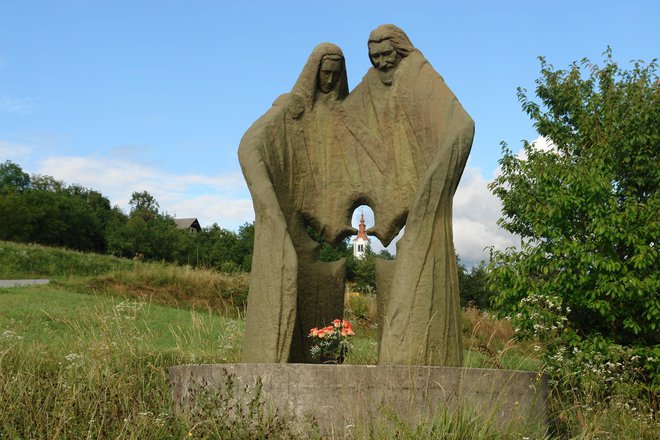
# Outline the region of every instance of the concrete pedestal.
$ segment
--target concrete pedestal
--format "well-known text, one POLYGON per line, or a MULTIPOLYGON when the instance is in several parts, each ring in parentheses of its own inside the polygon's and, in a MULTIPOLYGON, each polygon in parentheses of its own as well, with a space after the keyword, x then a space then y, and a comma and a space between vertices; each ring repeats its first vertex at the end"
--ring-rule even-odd
POLYGON ((311 415, 317 419, 323 431, 341 435, 350 426, 379 426, 394 414, 400 420, 413 424, 419 423, 434 417, 444 409, 453 411, 458 408, 478 415, 484 423, 490 423, 506 432, 513 428, 537 435, 545 430, 547 387, 545 377, 533 372, 506 370, 417 366, 374 366, 295 364, 217 364, 213 365, 185 365, 170 367, 169 372, 175 409, 179 414, 193 412, 199 409, 199 396, 225 392, 228 385, 233 387, 232 395, 249 402, 259 380, 263 399, 280 411, 286 412, 298 419, 311 415))

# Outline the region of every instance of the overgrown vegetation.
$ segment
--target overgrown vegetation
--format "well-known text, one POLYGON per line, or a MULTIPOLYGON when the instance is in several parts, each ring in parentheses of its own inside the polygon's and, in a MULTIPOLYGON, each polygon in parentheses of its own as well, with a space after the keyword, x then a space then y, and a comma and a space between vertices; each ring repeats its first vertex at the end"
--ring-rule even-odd
POLYGON ((244 313, 248 290, 248 276, 245 272, 226 273, 208 269, 200 269, 159 262, 144 262, 90 253, 86 253, 35 245, 25 245, 0 241, 0 278, 10 279, 17 278, 54 278, 58 283, 76 291, 110 294, 123 298, 131 298, 163 305, 209 309, 215 313, 238 316, 244 313))
POLYGON ((142 302, 77 294, 45 285, 41 288, 27 288, 0 290, 0 389, 0 438, 134 438, 310 438, 291 429, 291 425, 275 414, 263 413, 255 424, 254 413, 265 404, 259 400, 240 410, 248 412, 242 416, 228 412, 199 421, 173 415, 166 367, 178 364, 205 362, 219 363, 239 361, 243 326, 242 320, 227 318, 205 312, 166 308, 142 302))
MULTIPOLYGON (((236 362, 240 358, 243 324, 240 314, 222 315, 229 309, 204 307, 192 294, 177 293, 178 307, 162 307, 161 289, 176 291, 190 284, 203 291, 216 289, 209 277, 217 272, 127 260, 43 247, 0 243, 0 268, 17 253, 43 252, 30 268, 38 275, 47 270, 57 271, 57 261, 70 269, 67 275, 46 286, 0 289, 0 409, 0 434, 7 438, 187 438, 239 438, 237 433, 248 438, 320 438, 314 424, 290 420, 287 415, 267 412, 263 402, 255 399, 233 412, 216 412, 211 416, 190 419, 173 415, 166 368, 175 364, 236 362), (134 295, 122 293, 132 290, 134 295)), ((538 340, 519 342, 511 338, 515 333, 510 321, 494 319, 489 313, 474 308, 463 311, 466 367, 539 369, 543 363, 538 340)), ((629 431, 641 439, 652 438, 658 426, 640 399, 608 400, 610 413, 599 411, 594 398, 581 394, 581 400, 562 400, 566 395, 555 394, 551 402, 555 419, 574 426, 569 434, 558 431, 562 438, 595 438, 598 431, 624 438, 629 431)), ((354 438, 453 438, 494 439, 502 436, 497 426, 470 413, 445 413, 416 427, 411 426, 392 416, 381 426, 355 426, 351 431, 354 438)), ((377 358, 374 294, 349 297, 346 316, 354 321, 356 334, 347 362, 355 364, 374 364, 377 358)), ((556 377, 596 389, 606 377, 615 376, 621 386, 632 376, 613 369, 610 376, 586 375, 576 366, 567 365, 556 377)), ((610 372, 608 365, 597 359, 593 365, 610 372)), ((230 404, 221 398, 212 404, 230 404)), ((17 265, 12 273, 19 276, 17 265)), ((236 286, 246 282, 236 279, 236 286)))
POLYGON ((556 70, 541 57, 541 78, 537 80, 537 102, 519 90, 523 110, 531 117, 539 134, 552 143, 546 151, 524 141, 522 156, 503 145, 502 172, 490 187, 503 204, 503 215, 498 224, 522 238, 521 247, 492 252, 489 272, 495 309, 512 321, 519 339, 537 340, 553 387, 553 401, 557 434, 568 437, 583 435, 590 438, 611 432, 621 432, 625 438, 650 438, 658 428, 657 415, 660 386, 660 289, 657 240, 660 235, 660 161, 657 150, 660 143, 660 85, 656 63, 635 62, 629 70, 621 69, 607 50, 602 68, 585 59, 566 70, 556 70), (617 423, 623 423, 628 431, 618 431, 617 423))

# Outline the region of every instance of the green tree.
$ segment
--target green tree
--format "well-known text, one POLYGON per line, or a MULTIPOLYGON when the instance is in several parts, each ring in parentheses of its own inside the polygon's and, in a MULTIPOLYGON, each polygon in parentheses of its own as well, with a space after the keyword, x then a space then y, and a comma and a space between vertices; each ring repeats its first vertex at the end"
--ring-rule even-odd
POLYGON ((251 267, 254 243, 254 222, 246 223, 239 227, 236 246, 234 250, 236 261, 243 271, 250 271, 251 267))
POLYGON ((46 175, 33 175, 31 178, 30 187, 35 190, 45 191, 56 192, 62 191, 66 186, 64 182, 56 180, 54 177, 46 175))
POLYGON ((108 235, 108 248, 110 253, 129 258, 137 257, 152 260, 177 261, 181 248, 182 234, 177 229, 173 218, 166 214, 162 214, 158 212, 159 205, 155 198, 146 191, 133 193, 130 201, 131 211, 127 220, 117 219, 111 225, 108 235))
POLYGON ((250 266, 254 237, 253 224, 247 223, 240 228, 238 233, 221 227, 216 224, 204 228, 198 233, 181 232, 182 238, 178 260, 180 264, 187 264, 200 267, 213 268, 224 272, 245 271, 250 270, 250 266))
POLYGON ((22 191, 28 188, 30 184, 30 178, 28 174, 24 172, 20 166, 8 160, 1 164, 0 165, 0 193, 5 193, 9 191, 22 191))
POLYGON ((30 179, 19 166, 6 161, 0 168, 0 181, 5 182, 0 197, 0 239, 22 242, 33 242, 47 245, 62 246, 78 250, 106 252, 106 226, 112 213, 109 200, 99 193, 77 185, 68 186, 50 176, 33 175, 30 179))
POLYGON ((155 218, 159 212, 159 205, 155 198, 147 191, 143 191, 141 192, 133 192, 129 204, 131 208, 130 215, 132 217, 137 215, 143 217, 146 221, 155 218))
POLYGON ((660 304, 658 274, 658 243, 660 236, 659 154, 660 140, 660 85, 655 63, 635 62, 629 70, 621 69, 607 49, 602 68, 585 59, 566 70, 556 70, 541 57, 541 76, 536 82, 536 93, 540 103, 528 97, 525 90, 519 89, 518 94, 523 109, 531 118, 539 134, 552 141, 551 149, 542 150, 525 141, 523 147, 524 157, 517 155, 504 144, 500 175, 489 187, 503 204, 500 227, 521 237, 521 246, 501 252, 491 251, 490 280, 496 293, 495 305, 514 316, 530 298, 547 299, 551 307, 561 307, 566 311, 570 333, 583 337, 628 344, 651 346, 658 344, 660 332, 660 304), (557 297, 561 304, 552 301, 557 297))
POLYGON ((356 258, 351 251, 347 257, 347 280, 353 282, 356 291, 364 293, 377 293, 376 288, 376 258, 378 258, 369 245, 367 244, 364 255, 360 258, 356 258))
POLYGON ((492 293, 488 288, 487 281, 487 266, 486 262, 482 260, 479 264, 468 269, 465 265, 461 263, 460 259, 457 255, 458 276, 461 307, 475 307, 481 310, 486 310, 490 309, 490 305, 492 293))

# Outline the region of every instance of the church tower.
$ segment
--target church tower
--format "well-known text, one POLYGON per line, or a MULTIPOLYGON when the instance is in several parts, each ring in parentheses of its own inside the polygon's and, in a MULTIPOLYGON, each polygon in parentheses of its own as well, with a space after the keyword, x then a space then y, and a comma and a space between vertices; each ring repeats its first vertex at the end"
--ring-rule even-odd
POLYGON ((356 238, 352 240, 353 248, 353 253, 354 257, 360 259, 364 258, 367 248, 370 244, 370 240, 366 234, 366 228, 364 219, 364 215, 362 212, 361 216, 358 231, 356 238))

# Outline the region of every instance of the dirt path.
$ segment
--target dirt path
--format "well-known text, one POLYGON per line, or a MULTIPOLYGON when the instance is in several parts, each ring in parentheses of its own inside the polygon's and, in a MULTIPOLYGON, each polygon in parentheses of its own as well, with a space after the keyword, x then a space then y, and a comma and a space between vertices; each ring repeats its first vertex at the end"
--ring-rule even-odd
POLYGON ((48 284, 50 280, 44 279, 26 279, 24 280, 0 280, 0 287, 16 287, 34 285, 39 285, 48 284))

